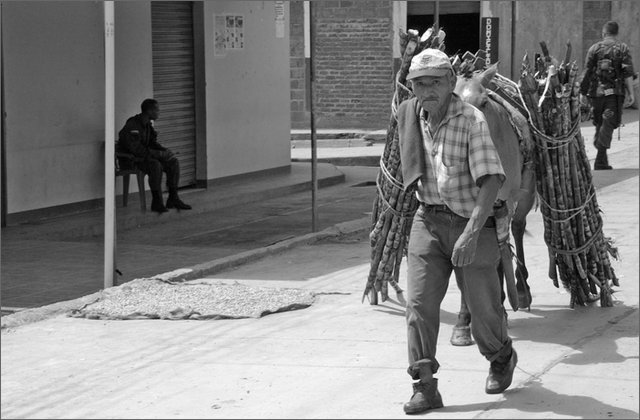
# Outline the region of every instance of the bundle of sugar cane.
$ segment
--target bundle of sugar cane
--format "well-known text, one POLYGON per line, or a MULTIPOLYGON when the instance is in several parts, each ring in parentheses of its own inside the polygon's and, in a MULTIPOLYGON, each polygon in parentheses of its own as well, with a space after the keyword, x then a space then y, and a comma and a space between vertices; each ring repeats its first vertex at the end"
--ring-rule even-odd
POLYGON ((444 32, 433 26, 420 37, 417 31, 409 29, 406 33, 400 32, 400 48, 402 59, 400 67, 396 75, 394 93, 392 101, 390 121, 387 129, 385 146, 380 162, 380 169, 376 179, 377 193, 373 203, 370 238, 371 252, 371 261, 370 270, 362 299, 368 296, 372 305, 378 304, 378 291, 383 302, 388 299, 388 284, 392 285, 397 295, 400 305, 405 303, 398 281, 401 261, 406 252, 413 216, 417 208, 417 200, 414 187, 404 188, 402 175, 396 114, 400 103, 414 96, 406 79, 413 56, 419 53, 425 48, 443 48, 444 32))
POLYGON ((538 192, 544 224, 544 238, 549 251, 549 276, 558 288, 558 274, 563 287, 571 293, 570 306, 583 305, 596 300, 599 293, 601 307, 612 306, 610 281, 618 287, 618 280, 610 263, 609 255, 618 258, 617 249, 612 246, 611 238, 604 237, 602 220, 583 139, 580 130, 580 115, 579 84, 576 79, 578 69, 575 61, 571 61, 571 46, 568 42, 565 58, 560 64, 550 56, 545 43, 541 41, 542 55, 536 54, 534 67, 530 64, 528 54, 524 55, 519 85, 523 100, 529 113, 529 122, 536 145, 534 156, 538 192))

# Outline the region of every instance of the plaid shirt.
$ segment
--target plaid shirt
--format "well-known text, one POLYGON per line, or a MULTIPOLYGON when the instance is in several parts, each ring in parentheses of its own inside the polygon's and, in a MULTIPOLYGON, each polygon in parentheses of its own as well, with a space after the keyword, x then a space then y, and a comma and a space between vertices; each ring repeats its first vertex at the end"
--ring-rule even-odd
POLYGON ((501 182, 504 182, 505 174, 497 151, 490 136, 489 129, 483 114, 476 108, 463 102, 457 95, 453 94, 447 113, 433 135, 426 122, 425 112, 421 110, 420 117, 421 132, 426 156, 426 174, 419 179, 417 194, 419 200, 427 204, 446 204, 453 212, 469 219, 475 206, 480 187, 478 181, 485 175, 500 175, 501 182))

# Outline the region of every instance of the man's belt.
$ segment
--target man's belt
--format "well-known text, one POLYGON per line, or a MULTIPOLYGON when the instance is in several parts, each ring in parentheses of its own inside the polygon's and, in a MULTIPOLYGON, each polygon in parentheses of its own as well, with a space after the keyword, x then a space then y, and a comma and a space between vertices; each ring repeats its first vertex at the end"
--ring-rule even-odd
MULTIPOLYGON (((462 219, 469 219, 460 216, 452 210, 447 206, 443 204, 439 204, 435 205, 421 202, 420 203, 417 213, 422 217, 425 213, 432 212, 443 212, 447 213, 452 214, 462 219)), ((491 228, 496 228, 496 221, 493 216, 489 216, 485 222, 484 227, 491 228)))

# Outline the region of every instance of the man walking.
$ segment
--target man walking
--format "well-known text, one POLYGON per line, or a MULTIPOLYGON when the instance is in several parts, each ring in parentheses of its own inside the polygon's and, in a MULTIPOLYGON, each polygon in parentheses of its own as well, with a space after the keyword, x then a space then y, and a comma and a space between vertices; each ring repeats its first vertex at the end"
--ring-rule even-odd
POLYGON ((119 133, 118 147, 122 150, 135 156, 137 166, 149 176, 148 180, 152 195, 151 210, 161 214, 172 208, 180 210, 188 210, 192 208, 180 200, 178 196, 178 184, 180 172, 179 163, 174 154, 168 149, 157 142, 157 133, 151 123, 159 117, 159 106, 157 101, 153 99, 145 99, 141 105, 141 113, 129 118, 119 133), (162 198, 161 183, 163 171, 166 173, 166 184, 169 192, 169 196, 165 206, 162 198))
POLYGON ((500 282, 497 269, 500 257, 494 218, 492 214, 498 191, 505 178, 503 167, 493 143, 483 114, 473 106, 465 103, 454 93, 456 77, 447 55, 438 49, 426 49, 413 58, 407 78, 411 83, 415 98, 403 102, 398 109, 398 127, 403 176, 405 188, 417 181, 417 194, 420 205, 413 222, 408 247, 408 298, 406 310, 408 337, 409 375, 415 380, 412 397, 403 407, 408 415, 444 406, 434 376, 440 365, 436 358, 436 351, 440 320, 440 306, 446 292, 453 270, 461 281, 473 321, 471 327, 480 352, 490 361, 490 368, 484 391, 490 394, 502 393, 511 383, 518 357, 508 334, 501 298, 500 282))
POLYGON ((628 92, 630 104, 634 102, 633 77, 634 73, 631 56, 627 45, 617 40, 619 25, 612 20, 603 25, 602 34, 603 39, 590 47, 586 57, 584 73, 579 91, 590 99, 593 110, 593 122, 596 127, 594 145, 597 150, 597 154, 594 164, 594 170, 605 170, 612 169, 608 162, 607 151, 611 144, 613 131, 620 126, 625 96, 625 83, 628 92))

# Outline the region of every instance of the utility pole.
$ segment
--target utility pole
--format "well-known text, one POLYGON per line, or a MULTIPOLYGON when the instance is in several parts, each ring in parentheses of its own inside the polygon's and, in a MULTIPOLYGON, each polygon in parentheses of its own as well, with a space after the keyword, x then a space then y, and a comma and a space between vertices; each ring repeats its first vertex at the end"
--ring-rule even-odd
POLYGON ((114 7, 114 1, 104 1, 104 52, 105 74, 105 168, 104 231, 104 289, 114 286, 115 264, 115 167, 114 163, 115 153, 115 79, 114 7))
POLYGON ((317 169, 317 147, 315 121, 314 106, 314 101, 315 67, 314 63, 315 25, 313 13, 313 1, 307 1, 308 7, 308 17, 309 43, 309 56, 310 76, 308 93, 310 101, 310 126, 311 148, 311 173, 312 195, 312 232, 316 232, 318 228, 317 193, 318 188, 317 169))

